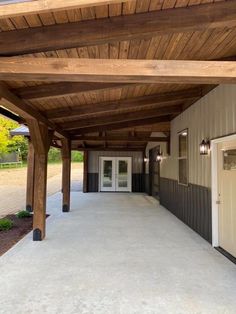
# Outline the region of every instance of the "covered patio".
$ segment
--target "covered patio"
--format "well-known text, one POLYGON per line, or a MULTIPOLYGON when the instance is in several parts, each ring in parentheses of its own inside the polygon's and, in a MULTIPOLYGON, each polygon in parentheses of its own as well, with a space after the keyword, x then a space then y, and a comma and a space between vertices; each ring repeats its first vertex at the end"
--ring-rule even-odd
MULTIPOLYGON (((62 199, 62 212, 70 212, 70 162, 72 149, 84 151, 84 192, 101 191, 101 175, 94 151, 107 152, 108 158, 128 157, 130 165, 133 157, 133 167, 128 183, 124 180, 123 185, 127 183, 127 191, 159 194, 159 187, 155 188, 155 193, 149 192, 145 161, 147 144, 165 145, 166 154, 172 157, 171 150, 172 145, 171 122, 178 116, 220 84, 236 84, 235 45, 236 10, 235 1, 165 1, 127 1, 107 0, 85 1, 81 0, 63 1, 40 1, 4 1, 0 9, 0 93, 1 103, 0 112, 8 117, 28 126, 30 134, 26 209, 34 212, 34 227, 33 240, 40 241, 45 239, 47 159, 49 147, 52 145, 61 149, 63 166, 62 199)), ((112 190, 121 191, 116 186, 117 182, 112 185, 112 190)), ((209 211, 209 196, 204 206, 209 211)), ((208 229, 206 239, 211 240, 208 229)), ((111 158, 106 164, 110 169, 111 158)), ((198 120, 202 121, 204 117, 199 115, 198 120)), ((126 160, 121 160, 126 167, 126 160)), ((109 180, 104 184, 110 184, 109 180)))
POLYGON ((236 303, 236 280, 235 265, 211 247, 208 243, 159 204, 155 199, 144 194, 124 194, 96 193, 86 194, 72 192, 71 215, 57 211, 61 201, 60 193, 50 197, 47 206, 50 216, 47 222, 47 239, 39 243, 33 242, 31 233, 4 255, 0 260, 1 282, 0 288, 1 304, 0 313, 82 313, 111 314, 126 313, 235 313, 236 303))
POLYGON ((236 276, 234 263, 236 256, 236 198, 234 193, 236 181, 236 1, 172 0, 93 0, 49 1, 38 0, 0 5, 0 113, 27 126, 29 143, 26 210, 33 212, 33 231, 0 259, 1 280, 0 291, 2 313, 97 313, 106 314, 207 313, 236 313, 236 276), (50 197, 46 207, 47 164, 49 146, 60 148, 62 156, 62 193, 50 197), (83 193, 71 192, 71 150, 84 151, 83 193), (214 247, 232 260, 225 259, 214 247), (51 217, 46 220, 46 208, 51 217))

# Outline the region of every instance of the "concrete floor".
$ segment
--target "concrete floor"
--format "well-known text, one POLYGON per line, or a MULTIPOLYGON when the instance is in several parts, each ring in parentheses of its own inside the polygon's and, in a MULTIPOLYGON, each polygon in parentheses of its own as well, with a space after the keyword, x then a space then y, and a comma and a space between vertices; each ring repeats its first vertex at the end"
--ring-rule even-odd
POLYGON ((47 221, 47 239, 42 242, 33 242, 31 233, 4 255, 0 259, 0 313, 9 314, 45 313, 88 314, 112 314, 203 313, 236 313, 236 266, 215 250, 205 241, 166 210, 158 205, 156 201, 150 197, 139 194, 92 194, 72 193, 72 212, 60 213, 61 201, 59 193, 48 199, 48 210, 51 214, 47 221))

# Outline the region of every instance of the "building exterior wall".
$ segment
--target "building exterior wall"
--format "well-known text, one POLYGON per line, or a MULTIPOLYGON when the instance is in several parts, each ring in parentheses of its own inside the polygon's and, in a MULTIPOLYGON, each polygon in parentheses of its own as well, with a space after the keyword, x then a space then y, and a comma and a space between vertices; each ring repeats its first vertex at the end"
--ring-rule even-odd
POLYGON ((189 154, 189 183, 211 188, 211 156, 201 156, 199 153, 199 143, 205 138, 211 139, 228 135, 236 132, 236 85, 221 85, 202 98, 172 121, 171 126, 171 156, 163 160, 161 167, 161 177, 178 180, 178 133, 184 129, 188 128, 189 154))
MULTIPOLYGON (((199 144, 205 138, 212 139, 236 133, 236 85, 221 85, 213 90, 177 117, 171 123, 171 156, 165 156, 160 166, 160 174, 161 178, 160 189, 160 202, 163 205, 208 241, 211 242, 212 229, 211 206, 211 156, 201 156, 199 150, 199 144), (189 182, 188 186, 178 185, 178 133, 185 129, 188 129, 188 142, 189 182)), ((165 154, 165 146, 163 150, 165 154)))
POLYGON ((132 192, 145 192, 145 188, 143 168, 143 152, 129 151, 90 151, 88 157, 88 192, 99 192, 99 157, 132 157, 132 192))

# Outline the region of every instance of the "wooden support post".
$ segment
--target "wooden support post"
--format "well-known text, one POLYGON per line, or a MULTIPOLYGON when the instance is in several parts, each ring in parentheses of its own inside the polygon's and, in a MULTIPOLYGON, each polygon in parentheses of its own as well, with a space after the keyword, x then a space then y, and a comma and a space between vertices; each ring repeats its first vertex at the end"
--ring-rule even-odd
POLYGON ((62 150, 61 148, 62 158, 62 188, 63 198, 62 211, 65 212, 69 212, 70 210, 70 195, 71 175, 71 141, 65 138, 61 140, 62 144, 62 150))
POLYGON ((33 241, 39 241, 43 240, 45 236, 46 214, 46 200, 47 192, 46 188, 47 184, 47 166, 48 150, 49 150, 53 134, 53 131, 49 131, 47 126, 41 123, 34 119, 28 119, 27 122, 30 131, 30 135, 34 149, 35 155, 35 160, 34 167, 35 171, 34 184, 34 205, 33 228, 33 241))
POLYGON ((84 151, 83 167, 83 192, 86 193, 88 192, 88 151, 84 151))
POLYGON ((35 162, 35 159, 34 148, 31 140, 29 138, 28 144, 28 148, 27 167, 27 180, 26 199, 26 210, 30 212, 33 212, 34 202, 34 184, 35 170, 34 166, 35 162))

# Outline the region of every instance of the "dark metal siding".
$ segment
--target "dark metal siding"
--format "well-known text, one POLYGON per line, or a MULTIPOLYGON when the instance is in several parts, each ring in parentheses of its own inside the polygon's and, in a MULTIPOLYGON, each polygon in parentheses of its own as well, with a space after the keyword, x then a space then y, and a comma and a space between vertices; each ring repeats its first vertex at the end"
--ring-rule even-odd
POLYGON ((147 173, 143 176, 145 176, 144 179, 145 188, 144 192, 150 195, 150 182, 149 173, 147 173))
POLYGON ((132 176, 132 192, 145 192, 145 178, 144 174, 137 173, 133 173, 132 176))
POLYGON ((199 234, 210 243, 212 242, 212 228, 211 205, 211 191, 209 188, 192 184, 190 184, 187 186, 179 185, 177 181, 170 179, 165 178, 161 178, 160 183, 160 203, 169 210, 176 216, 190 227, 199 234))
POLYGON ((99 176, 98 173, 88 173, 88 179, 87 177, 88 183, 87 182, 88 188, 88 192, 98 192, 98 188, 99 184, 98 185, 99 178, 98 180, 99 176))
POLYGON ((149 150, 149 194, 159 200, 160 194, 160 163, 156 161, 157 153, 159 152, 160 148, 159 144, 158 146, 155 147, 149 150))

